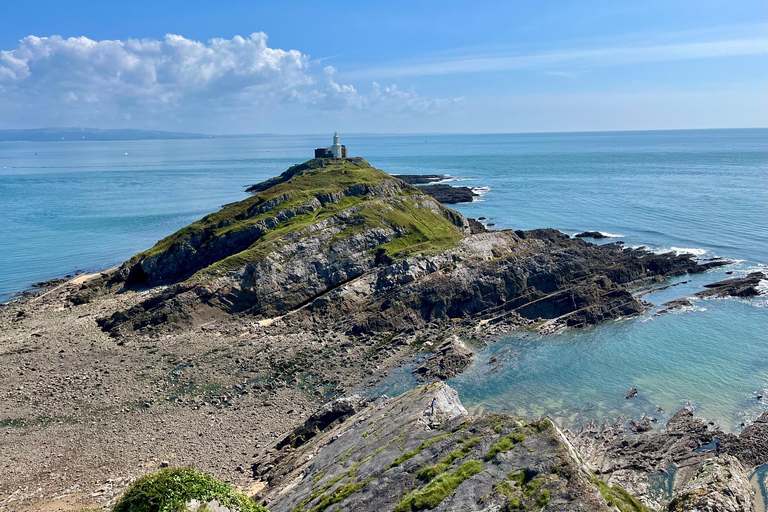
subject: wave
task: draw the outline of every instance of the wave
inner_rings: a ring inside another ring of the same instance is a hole
[[[480,196],[484,195],[491,190],[491,188],[487,186],[481,186],[477,187],[471,187],[472,192]]]
[[[614,234],[606,232],[600,231],[599,231],[604,237],[611,238],[622,238],[625,236],[621,234]]]

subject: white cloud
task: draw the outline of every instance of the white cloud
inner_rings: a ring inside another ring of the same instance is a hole
[[[535,53],[511,55],[487,54],[471,54],[424,61],[399,63],[392,65],[355,70],[344,74],[346,79],[355,79],[379,77],[432,76],[465,73],[477,73],[516,70],[526,70],[547,69],[555,66],[584,68],[605,67],[634,64],[705,59],[712,58],[757,55],[764,55],[768,53],[764,37],[710,41],[628,46],[614,46],[595,48],[567,49]]]
[[[411,91],[403,93],[395,85],[382,89],[375,83],[369,93],[360,93],[353,85],[337,83],[335,67],[328,67],[321,73],[314,72],[308,56],[296,50],[285,50],[268,47],[266,34],[258,31],[247,38],[213,39],[205,43],[170,34],[161,40],[147,39],[110,40],[96,41],[83,37],[62,38],[29,36],[21,40],[14,50],[0,52],[0,117],[13,124],[14,120],[35,118],[38,125],[67,124],[107,124],[128,119],[155,123],[160,115],[177,125],[187,119],[197,119],[230,113],[258,115],[260,111],[286,104],[299,104],[302,108],[321,110],[374,110],[380,108],[403,113],[428,111],[449,104],[441,100],[428,100]]]

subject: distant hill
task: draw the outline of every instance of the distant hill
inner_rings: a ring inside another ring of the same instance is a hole
[[[191,139],[212,138],[217,137],[211,135],[191,133],[133,129],[103,129],[81,128],[42,128],[38,129],[0,130],[0,141],[79,141],[83,140],[92,141],[143,140],[170,139]]]

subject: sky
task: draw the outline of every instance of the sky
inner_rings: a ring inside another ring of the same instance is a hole
[[[0,129],[55,127],[138,128],[217,134],[271,133],[292,134],[319,133],[491,133],[759,127],[768,125],[768,5],[765,0],[587,1],[399,1],[378,2],[138,0],[127,2],[3,0],[0,19]]]

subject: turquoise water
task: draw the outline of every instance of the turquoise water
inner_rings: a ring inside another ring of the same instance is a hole
[[[768,129],[566,134],[384,136],[342,137],[350,152],[391,173],[447,173],[464,185],[487,188],[477,202],[455,207],[467,216],[485,217],[498,228],[554,227],[572,234],[586,229],[619,235],[628,245],[695,252],[702,257],[721,256],[737,260],[733,266],[679,279],[691,282],[644,297],[656,304],[693,293],[706,283],[766,266],[768,259]],[[166,235],[226,203],[245,198],[243,187],[280,173],[290,165],[310,158],[313,147],[328,145],[325,135],[177,141],[0,143],[0,301],[38,281],[82,269],[90,272],[116,265]],[[696,300],[694,309],[658,317],[647,316],[541,338],[514,336],[481,349],[475,364],[464,374],[451,381],[469,409],[553,415],[565,424],[626,414],[637,418],[645,412],[664,419],[682,405],[689,404],[732,431],[767,407],[755,397],[768,391],[768,309],[765,299]],[[395,391],[411,384],[408,371],[395,372],[376,389]],[[502,364],[495,373],[486,362],[494,353]],[[640,390],[636,399],[623,398],[632,386]]]

